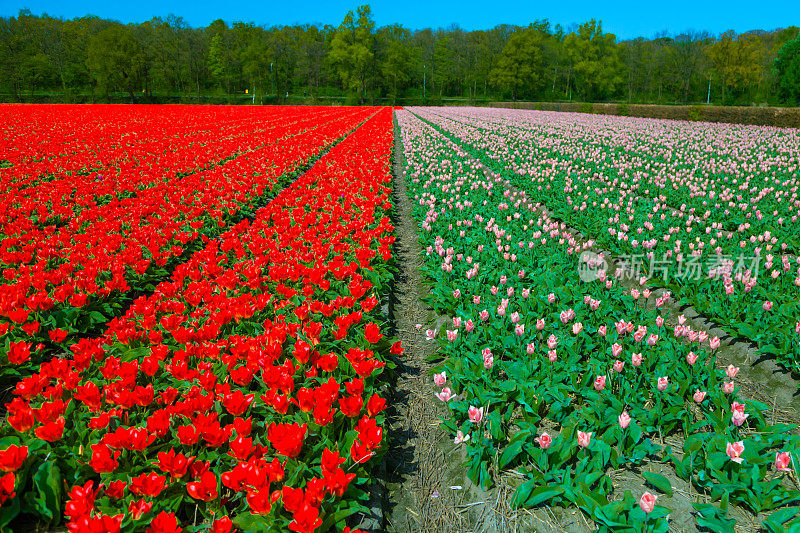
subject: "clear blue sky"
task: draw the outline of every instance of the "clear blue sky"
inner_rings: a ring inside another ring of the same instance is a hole
[[[370,2],[376,23],[380,26],[396,22],[413,29],[445,27],[455,23],[468,30],[489,28],[502,23],[523,25],[540,18],[546,18],[565,27],[593,18],[602,19],[605,31],[616,33],[620,38],[651,37],[657,32],[666,31],[673,34],[689,30],[707,30],[716,34],[731,28],[741,33],[753,29],[772,29],[800,24],[800,0],[766,0],[758,2],[739,0],[678,0],[671,2],[632,0],[613,2],[582,0],[550,0],[545,2],[510,0],[464,0],[460,1],[400,0],[374,0]],[[181,16],[192,26],[204,26],[218,17],[228,21],[244,21],[267,26],[300,23],[318,23],[338,25],[346,12],[365,2],[341,0],[253,0],[216,1],[96,0],[0,0],[0,16],[14,15],[22,8],[28,8],[35,14],[46,13],[67,18],[89,14],[126,22],[138,22],[171,13]]]

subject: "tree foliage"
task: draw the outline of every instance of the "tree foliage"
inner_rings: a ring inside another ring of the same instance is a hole
[[[360,103],[363,103],[367,85],[367,75],[374,58],[373,48],[374,44],[374,23],[369,5],[358,6],[356,15],[349,11],[333,37],[329,54],[329,60],[334,67],[344,86],[349,90],[357,92]]]
[[[354,102],[408,103],[456,98],[467,100],[494,99],[627,101],[633,103],[688,103],[709,101],[716,103],[797,105],[796,27],[716,36],[703,31],[619,41],[615,35],[604,32],[601,22],[592,20],[568,30],[543,20],[526,26],[500,25],[486,30],[467,31],[455,25],[446,28],[411,30],[395,24],[377,28],[368,4],[347,13],[338,27],[317,25],[259,26],[251,23],[215,21],[205,27],[192,28],[179,16],[156,17],[138,24],[125,25],[95,17],[82,17],[66,20],[21,10],[16,17],[0,17],[0,100],[34,100],[48,94],[49,100],[121,99],[141,101],[196,101],[211,97],[220,102],[246,98],[252,102],[317,101],[332,98]]]
[[[542,49],[543,35],[538,29],[529,28],[512,34],[499,56],[490,74],[490,79],[495,86],[510,90],[515,101],[521,92],[534,93],[542,86],[543,68],[543,54]]]
[[[564,45],[574,76],[575,89],[582,98],[587,101],[609,99],[615,90],[623,81],[623,67],[615,35],[603,33],[601,23],[593,19],[580,25],[577,32],[571,33],[565,37]]]
[[[775,68],[778,80],[779,89],[788,102],[792,102],[796,105],[800,105],[800,36],[796,36],[793,40],[788,41],[781,47],[775,60]]]
[[[116,86],[120,87],[129,94],[133,102],[133,92],[141,87],[141,81],[147,66],[146,59],[139,41],[129,32],[119,25],[112,25],[91,38],[87,50],[86,64],[92,78],[107,92],[112,87]]]

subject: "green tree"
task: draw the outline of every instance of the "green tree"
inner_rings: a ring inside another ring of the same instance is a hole
[[[413,53],[409,43],[410,37],[410,31],[396,24],[381,29],[378,34],[384,45],[383,56],[381,63],[381,73],[392,99],[396,100],[399,92],[410,79],[410,70],[413,57]]]
[[[357,19],[351,10],[349,11],[333,37],[329,54],[329,59],[340,79],[345,90],[358,92],[359,103],[363,103],[367,85],[368,72],[373,59],[374,23],[369,5],[362,5],[357,8]]]
[[[586,101],[609,98],[616,91],[623,81],[623,67],[618,48],[615,35],[603,33],[601,22],[593,20],[580,25],[577,32],[573,32],[566,36],[564,44],[573,70],[573,83],[578,94]]]
[[[511,91],[512,99],[516,100],[520,93],[536,91],[541,87],[543,80],[543,59],[542,46],[543,36],[539,30],[530,28],[512,34],[496,61],[495,66],[489,74],[491,83],[499,88]]]
[[[326,50],[326,33],[312,25],[305,25],[296,42],[299,47],[299,52],[295,73],[301,86],[305,88],[303,93],[308,93],[313,100],[317,96],[318,88],[322,83],[325,73],[323,67]]]
[[[265,93],[267,86],[270,82],[270,65],[273,53],[263,29],[259,28],[253,28],[249,33],[246,46],[241,54],[242,70],[244,75],[247,79],[254,95],[261,93]]]
[[[141,87],[142,76],[145,68],[145,58],[142,48],[129,27],[120,25],[112,25],[91,38],[87,51],[86,65],[93,79],[108,94],[109,90],[118,87],[129,94],[131,102],[134,102],[134,91]]]
[[[752,35],[737,35],[734,31],[730,30],[723,33],[718,40],[708,47],[708,55],[713,66],[715,77],[722,86],[723,103],[730,104],[736,97],[741,95],[749,88],[757,84],[761,75],[762,69],[760,62],[760,48],[757,38]]]
[[[800,105],[800,36],[799,36],[785,43],[780,49],[774,63],[780,93],[787,101],[793,105]]]
[[[235,57],[236,53],[234,46],[234,39],[231,31],[225,22],[221,20],[216,20],[210,24],[206,31],[210,34],[209,49],[207,59],[208,69],[213,79],[214,78],[229,98],[231,94],[235,69],[238,65]]]

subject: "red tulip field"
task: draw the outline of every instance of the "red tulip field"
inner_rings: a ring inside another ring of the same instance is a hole
[[[0,383],[0,530],[89,532],[564,531],[800,531],[800,195],[800,131],[788,129],[506,109],[244,106],[2,105],[0,109],[0,270]]]

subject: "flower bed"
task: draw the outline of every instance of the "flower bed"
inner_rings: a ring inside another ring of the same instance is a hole
[[[159,284],[151,297],[137,299],[122,319],[112,321],[104,335],[72,345],[72,358],[58,358],[42,365],[36,374],[19,382],[2,428],[0,468],[9,473],[0,481],[0,525],[22,513],[54,525],[66,517],[69,531],[231,531],[234,526],[248,531],[325,531],[334,527],[347,532],[346,519],[361,510],[368,465],[380,451],[385,405],[379,380],[388,352],[401,349],[390,340],[377,303],[388,291],[393,228],[386,214],[390,208],[391,110],[385,108],[340,143],[249,221],[237,223],[175,270],[172,280]]]
[[[134,297],[150,290],[178,264],[226,229],[264,204],[305,165],[311,162],[325,147],[348,133],[376,109],[351,109],[317,112],[271,129],[266,133],[256,133],[252,147],[244,149],[238,139],[228,140],[226,154],[238,149],[242,154],[208,170],[187,174],[173,170],[164,175],[161,163],[144,172],[150,181],[119,178],[126,183],[99,203],[90,183],[77,182],[85,205],[74,202],[75,197],[59,197],[68,216],[29,194],[32,189],[50,190],[51,181],[23,189],[25,199],[10,191],[3,201],[17,209],[6,210],[0,265],[3,275],[0,285],[0,329],[3,355],[0,376],[5,381],[29,374],[36,365],[117,316]],[[50,221],[51,214],[61,222]]]
[[[658,496],[672,496],[673,489],[667,477],[643,469],[648,464],[665,464],[712,503],[693,502],[697,525],[718,531],[731,530],[734,520],[727,515],[728,504],[742,506],[755,513],[772,512],[763,525],[773,531],[796,526],[800,491],[788,483],[786,471],[796,475],[798,437],[796,427],[769,423],[769,406],[739,397],[736,367],[718,370],[715,363],[719,341],[682,324],[669,330],[659,309],[671,295],[662,296],[654,310],[638,304],[653,289],[645,283],[631,294],[611,276],[581,281],[578,256],[592,248],[592,242],[578,242],[561,223],[531,210],[536,201],[525,193],[505,190],[505,180],[485,171],[460,142],[455,125],[447,136],[406,111],[398,112],[406,162],[405,175],[426,252],[424,272],[433,285],[430,303],[438,314],[453,317],[440,331],[428,330],[428,337],[441,343],[441,361],[433,377],[439,399],[447,404],[450,414],[444,425],[465,449],[469,478],[486,489],[511,469],[524,478],[512,501],[517,506],[559,505],[580,507],[604,531],[668,531],[670,509],[658,504]],[[644,482],[638,491],[617,494],[608,473],[622,467],[643,471]]]
[[[761,354],[777,360],[792,371],[800,370],[800,234],[797,151],[800,147],[800,136],[796,130],[720,124],[694,124],[671,121],[503,110],[479,110],[423,109],[414,111],[447,134],[496,173],[527,193],[533,202],[547,207],[556,217],[594,239],[598,245],[627,261],[631,271],[650,277],[649,284],[669,289],[681,303],[689,304],[730,331],[757,343]]]

